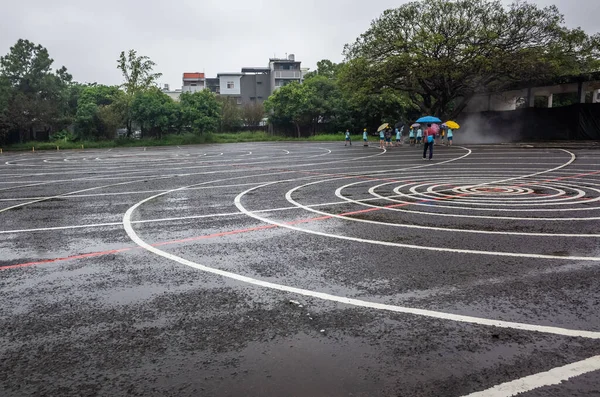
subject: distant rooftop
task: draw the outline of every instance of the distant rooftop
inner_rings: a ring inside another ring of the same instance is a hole
[[[270,72],[270,68],[258,67],[245,67],[241,69],[242,73],[263,73]]]
[[[277,62],[298,63],[302,63],[299,61],[294,60],[296,59],[277,58],[270,58],[269,61],[272,62]]]
[[[270,62],[289,62],[296,63],[295,56],[295,54],[286,54],[286,57],[284,58],[278,58],[276,57],[270,58]]]
[[[225,72],[223,73],[219,73],[218,72],[217,77],[222,76],[242,76],[243,74],[244,73],[236,72]]]
[[[197,72],[189,73],[185,73],[184,71],[183,75],[183,79],[204,79],[206,74]]]

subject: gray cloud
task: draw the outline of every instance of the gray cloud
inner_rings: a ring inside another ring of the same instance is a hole
[[[57,66],[65,65],[78,81],[120,84],[121,77],[116,67],[116,59],[121,51],[135,48],[140,54],[149,55],[158,65],[156,70],[164,74],[162,81],[175,87],[179,85],[183,71],[205,71],[208,76],[215,76],[218,72],[237,71],[244,66],[265,66],[269,57],[294,53],[304,66],[314,68],[318,60],[325,58],[340,62],[344,44],[351,42],[369,27],[370,22],[388,8],[396,7],[406,0],[373,0],[369,1],[347,0],[306,0],[300,3],[275,0],[231,0],[227,1],[207,0],[147,0],[143,2],[124,0],[87,1],[83,0],[29,0],[17,2],[7,2],[2,7],[0,30],[0,54],[6,54],[11,46],[20,38],[25,38],[47,47]],[[599,32],[599,26],[595,20],[600,13],[600,0],[536,0],[537,4],[544,6],[556,4],[565,15],[566,23],[571,27],[580,26],[590,33]]]

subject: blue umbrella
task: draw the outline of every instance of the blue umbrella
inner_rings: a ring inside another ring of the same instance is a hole
[[[438,118],[431,116],[426,116],[421,118],[416,121],[418,123],[441,123],[441,120]]]

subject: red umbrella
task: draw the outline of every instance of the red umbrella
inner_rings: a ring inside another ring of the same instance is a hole
[[[440,126],[437,124],[432,124],[431,128],[434,130],[435,134],[438,134],[440,131]]]

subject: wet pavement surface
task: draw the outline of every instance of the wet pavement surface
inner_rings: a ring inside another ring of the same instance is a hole
[[[583,145],[510,145],[436,146],[433,161],[422,161],[420,149],[407,146],[382,150],[334,143],[251,143],[242,144],[2,154],[0,165],[0,396],[513,396],[600,396],[600,148]]]

